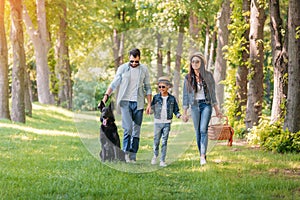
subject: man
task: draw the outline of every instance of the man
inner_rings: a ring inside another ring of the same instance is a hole
[[[112,81],[105,94],[102,100],[105,103],[114,90],[119,86],[119,92],[117,98],[117,106],[119,106],[121,110],[122,118],[122,128],[124,129],[123,144],[123,150],[125,153],[125,158],[126,162],[136,162],[136,154],[139,148],[140,132],[143,116],[144,107],[145,99],[145,93],[147,97],[147,103],[146,113],[150,115],[151,109],[151,105],[152,93],[150,83],[150,78],[148,68],[144,65],[140,63],[140,50],[136,48],[129,51],[129,62],[125,63],[118,67],[118,69],[113,81]]]

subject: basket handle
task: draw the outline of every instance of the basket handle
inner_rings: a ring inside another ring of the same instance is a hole
[[[223,125],[228,125],[228,117],[226,116],[222,116],[221,119],[224,118],[226,119],[226,123]],[[220,118],[216,116],[211,116],[210,125],[211,125],[213,117],[214,118]]]

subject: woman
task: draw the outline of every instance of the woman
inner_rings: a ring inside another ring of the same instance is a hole
[[[219,117],[223,116],[218,107],[215,92],[215,82],[213,76],[210,72],[205,70],[205,59],[200,53],[196,53],[191,56],[190,61],[190,65],[189,72],[186,76],[184,80],[183,95],[183,109],[184,111],[183,120],[188,121],[187,110],[191,106],[191,114],[193,121],[197,142],[198,149],[200,154],[200,164],[202,165],[206,164],[206,154],[208,142],[208,137],[207,133],[208,127],[212,112],[212,107],[214,107],[217,116]]]

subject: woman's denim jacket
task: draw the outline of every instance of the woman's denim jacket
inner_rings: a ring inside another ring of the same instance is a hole
[[[117,98],[117,106],[121,105],[120,104],[120,101],[124,99],[123,98],[127,90],[129,84],[130,78],[130,66],[129,62],[127,62],[118,67],[118,69],[113,81],[110,85],[110,89],[115,90],[119,85],[119,92]],[[144,109],[145,99],[145,95],[151,95],[152,93],[151,87],[150,84],[150,78],[149,74],[148,69],[145,65],[140,64],[139,67],[139,75],[138,80],[139,80],[138,84],[137,105],[137,110]]]
[[[180,114],[178,105],[176,99],[173,95],[169,94],[168,93],[167,104],[167,119],[170,120],[173,118],[173,113],[175,114],[177,118],[180,118],[181,114]],[[154,117],[157,119],[160,119],[161,117],[162,106],[163,100],[161,95],[160,93],[155,95],[154,95],[153,99],[151,103],[151,109],[152,109],[154,113]]]
[[[205,100],[207,104],[211,104],[213,106],[217,104],[216,96],[215,91],[215,82],[212,73],[205,71],[204,81],[203,85],[205,97]],[[192,89],[188,80],[188,76],[187,74],[184,80],[183,93],[183,109],[188,109],[191,104],[192,106],[195,102],[195,91]],[[189,89],[187,88],[190,87]]]

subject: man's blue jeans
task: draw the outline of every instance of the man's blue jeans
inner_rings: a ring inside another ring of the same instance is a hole
[[[143,109],[139,110],[137,110],[137,102],[129,101],[121,101],[120,104],[122,116],[122,128],[124,129],[123,144],[123,150],[125,153],[129,153],[130,160],[136,160],[136,154],[138,150],[139,146],[140,132],[143,116]]]
[[[154,126],[154,143],[153,148],[155,157],[157,157],[159,154],[159,150],[160,138],[161,140],[161,156],[160,161],[166,162],[165,161],[165,160],[167,149],[167,143],[169,135],[170,129],[170,123],[155,123]]]
[[[193,121],[196,137],[198,148],[200,155],[206,155],[207,148],[208,142],[208,133],[207,135],[209,120],[210,122],[212,112],[212,108],[211,104],[207,104],[206,105],[205,100],[198,100],[195,104],[191,106],[191,113]]]

